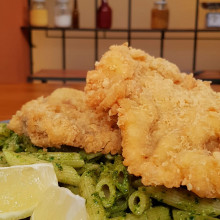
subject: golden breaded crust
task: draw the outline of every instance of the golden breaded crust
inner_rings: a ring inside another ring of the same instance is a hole
[[[15,114],[10,121],[8,127],[19,134],[24,134],[30,137],[31,141],[36,145],[42,147],[59,147],[62,145],[66,145],[84,148],[88,152],[99,152],[116,154],[116,153],[121,152],[121,138],[119,129],[117,127],[105,113],[96,113],[91,109],[89,109],[85,103],[85,95],[83,91],[68,88],[56,89],[50,96],[45,98],[43,97],[31,101],[25,104],[20,111]]]
[[[165,78],[172,79],[175,84],[178,84],[186,88],[192,88],[196,82],[193,78],[191,74],[181,74],[178,68],[175,64],[171,63],[164,59],[153,57],[141,50],[136,49],[127,46],[127,43],[120,46],[111,46],[109,51],[105,53],[100,61],[96,63],[95,70],[89,71],[87,75],[87,81],[85,89],[86,95],[86,100],[89,106],[102,110],[117,109],[118,104],[118,100],[127,97],[132,99],[138,96],[144,86],[144,77],[148,74],[154,75],[156,72]],[[111,113],[115,115],[115,112]]]
[[[127,47],[127,45],[113,46],[109,50],[96,65],[95,70],[89,72],[87,78],[87,84],[85,89],[87,97],[87,103],[100,112],[108,110],[110,115],[118,115],[118,125],[122,133],[122,142],[124,162],[131,174],[142,177],[143,184],[148,185],[164,185],[169,188],[184,185],[190,190],[194,192],[201,197],[214,198],[220,198],[220,94],[213,91],[210,87],[210,83],[199,80],[195,80],[191,74],[181,73],[175,65],[161,58],[154,58],[140,50]]]

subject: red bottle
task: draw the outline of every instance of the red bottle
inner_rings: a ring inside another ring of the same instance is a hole
[[[109,5],[107,0],[102,0],[101,6],[99,8],[97,12],[97,27],[100,28],[107,29],[111,28],[112,18],[112,11]]]

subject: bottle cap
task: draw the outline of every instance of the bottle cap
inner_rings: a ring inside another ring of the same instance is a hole
[[[166,0],[161,0],[163,1],[157,1],[153,3],[157,6],[157,8],[160,10],[164,10],[167,4]]]
[[[153,3],[156,3],[154,4],[161,5],[166,5],[168,3],[165,1],[157,1]]]
[[[33,0],[33,2],[45,2],[45,0]]]
[[[68,0],[57,0],[57,2],[62,3],[68,3],[70,1]]]

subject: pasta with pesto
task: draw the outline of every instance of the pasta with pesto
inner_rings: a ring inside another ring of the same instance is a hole
[[[156,219],[169,220],[171,219],[178,220],[184,219],[189,220],[193,219],[198,220],[220,219],[220,199],[203,199],[190,192],[183,188],[177,188],[168,189],[162,186],[143,186],[141,179],[129,174],[126,167],[123,164],[123,157],[120,155],[104,155],[99,153],[93,154],[88,154],[84,151],[76,148],[65,146],[59,149],[51,148],[47,148],[46,152],[40,148],[33,145],[27,137],[19,136],[7,128],[6,124],[0,124],[0,166],[6,166],[21,165],[39,163],[52,163],[54,168],[60,185],[69,189],[74,193],[86,198],[86,206],[89,220],[144,220],[148,219],[152,220]]]

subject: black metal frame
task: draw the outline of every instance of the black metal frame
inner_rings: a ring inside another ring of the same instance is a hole
[[[198,25],[199,9],[199,0],[196,0],[196,10],[195,14],[196,12],[195,17],[195,25],[194,30],[195,28],[194,37],[194,41],[193,56],[193,66],[192,68],[193,74],[196,70],[196,64],[197,52],[197,48],[198,32]]]
[[[47,80],[51,79],[58,80],[86,80],[83,78],[65,78],[67,79],[59,78],[52,78],[54,77],[47,78],[33,77],[33,59],[32,30],[40,30],[45,31],[46,37],[53,38],[61,38],[62,42],[62,69],[65,70],[66,68],[66,39],[69,38],[74,38],[74,39],[78,38],[83,39],[94,38],[94,60],[97,61],[98,59],[99,39],[126,39],[129,45],[131,45],[131,39],[156,39],[160,40],[160,56],[163,57],[164,55],[164,40],[194,40],[193,50],[192,72],[196,74],[197,47],[198,37],[198,32],[219,32],[220,29],[198,29],[199,6],[200,2],[199,0],[196,0],[195,21],[195,25],[194,29],[163,29],[159,30],[149,29],[131,29],[131,23],[132,19],[131,16],[132,4],[132,0],[128,0],[128,23],[126,29],[98,29],[96,20],[97,18],[95,12],[95,28],[81,28],[77,29],[67,28],[45,27],[22,27],[22,30],[28,31],[29,35],[28,39],[30,47],[30,71],[31,75],[28,80],[38,79],[36,80]],[[71,31],[94,32],[94,37],[66,37],[66,31]],[[127,37],[122,38],[116,37],[117,38],[102,37],[98,36],[99,32],[122,32],[127,33]],[[186,37],[182,38],[178,38],[166,37],[167,32],[190,32],[195,34],[193,38]],[[135,38],[131,37],[131,33],[135,32],[141,32],[145,33],[150,32],[160,33],[160,37],[153,37]],[[57,30],[61,31],[61,37],[53,36],[49,35],[48,31],[57,31]],[[199,38],[205,40],[219,40],[220,38]],[[94,0],[95,6],[95,10],[99,9],[98,8],[98,0]],[[29,4],[30,6],[30,0],[28,0]],[[202,71],[197,71],[200,72]]]

